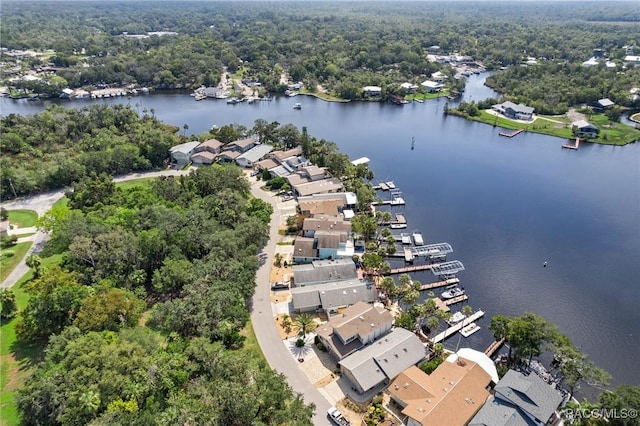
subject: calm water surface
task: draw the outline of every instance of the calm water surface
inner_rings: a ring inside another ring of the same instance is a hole
[[[470,298],[469,305],[485,310],[487,316],[478,322],[482,330],[460,343],[483,351],[492,339],[487,327],[492,314],[518,315],[528,311],[538,313],[559,326],[595,363],[613,373],[613,384],[640,384],[640,226],[640,146],[636,143],[623,147],[584,145],[577,151],[560,149],[563,140],[534,134],[522,134],[512,139],[498,137],[499,128],[442,115],[445,100],[400,106],[372,103],[333,104],[309,97],[283,98],[252,104],[227,105],[224,101],[197,101],[183,94],[161,94],[124,99],[61,102],[73,108],[92,103],[129,103],[140,110],[154,108],[158,118],[181,128],[187,122],[190,133],[199,134],[214,125],[236,123],[251,127],[257,118],[308,127],[309,134],[336,142],[341,150],[353,158],[367,156],[378,180],[393,180],[408,203],[402,210],[408,217],[409,230],[420,229],[426,243],[449,242],[455,250],[448,258],[461,260],[467,269],[458,275]],[[28,114],[40,111],[47,102],[12,101],[3,97],[0,102],[2,116],[12,112]],[[481,100],[494,94],[482,84],[482,76],[471,77],[465,96],[469,100]],[[432,275],[423,272],[412,277],[422,281],[435,281]],[[446,347],[455,348],[458,338],[447,340]],[[302,102],[302,110],[293,110],[293,102]],[[415,139],[415,150],[411,150],[411,138]]]

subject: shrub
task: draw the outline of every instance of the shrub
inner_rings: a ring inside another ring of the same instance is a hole
[[[305,345],[305,340],[302,338],[298,338],[296,341],[295,346],[299,348],[304,347]]]

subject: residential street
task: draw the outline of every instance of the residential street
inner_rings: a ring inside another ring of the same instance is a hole
[[[251,318],[255,334],[266,359],[271,368],[285,375],[288,382],[294,391],[304,395],[305,403],[314,403],[316,407],[316,413],[313,420],[314,425],[331,425],[326,415],[330,405],[318,390],[312,384],[301,370],[294,359],[283,344],[275,324],[271,305],[269,275],[279,235],[278,228],[280,221],[280,214],[277,204],[277,199],[260,189],[260,180],[252,184],[252,194],[256,197],[270,203],[274,209],[274,213],[271,218],[270,239],[261,253],[266,255],[266,260],[260,267],[257,273],[257,285],[252,302]]]

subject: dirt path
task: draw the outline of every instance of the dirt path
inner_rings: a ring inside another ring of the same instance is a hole
[[[584,114],[578,112],[573,108],[571,108],[566,114],[569,119],[572,123],[576,121],[582,120],[586,120],[586,118]]]

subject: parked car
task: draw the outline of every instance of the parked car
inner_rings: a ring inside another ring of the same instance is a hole
[[[280,282],[275,282],[271,284],[271,290],[282,290],[287,289],[289,288],[289,284],[288,282],[284,282],[278,281]]]

